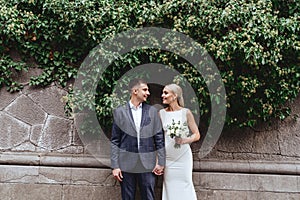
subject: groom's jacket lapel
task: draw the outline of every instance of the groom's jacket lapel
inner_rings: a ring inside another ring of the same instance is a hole
[[[144,103],[142,105],[142,112],[141,127],[140,125],[141,129],[146,126],[149,125],[149,124],[151,120],[149,116],[149,105],[148,105]]]
[[[142,115],[140,127],[141,129],[145,126],[147,126],[150,122],[151,120],[149,116],[149,106],[147,104],[143,103],[142,103]],[[135,123],[134,122],[132,112],[130,106],[130,105],[128,102],[125,108],[126,110],[127,119],[134,130],[136,131]]]
[[[127,110],[125,110],[127,117],[128,118],[124,120],[128,120],[130,124],[130,125],[136,133],[136,129],[135,124],[133,118],[132,112],[130,106],[130,105],[128,102],[125,108]]]

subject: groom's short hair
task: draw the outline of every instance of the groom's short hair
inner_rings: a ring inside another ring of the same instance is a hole
[[[139,78],[135,79],[132,79],[129,83],[128,88],[130,93],[133,89],[135,88],[133,87],[136,87],[142,84],[146,84],[148,83],[144,80]]]

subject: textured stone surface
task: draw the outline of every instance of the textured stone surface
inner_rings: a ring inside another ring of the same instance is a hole
[[[21,121],[18,120],[12,117],[4,112],[0,111],[0,149],[9,149],[21,144],[23,142],[29,139],[30,130],[30,126]]]
[[[292,117],[294,117],[294,114],[300,114],[300,95],[298,95],[298,96],[294,101],[290,102]]]
[[[62,185],[54,185],[48,184],[50,185],[34,184],[35,183],[27,184],[22,184],[20,183],[16,184],[0,183],[0,194],[1,200],[64,200],[63,197]]]
[[[229,131],[223,134],[217,143],[216,146],[217,149],[224,152],[252,152],[253,150],[253,145],[255,142],[255,132],[254,134],[251,130],[247,129],[242,132],[238,129],[230,131]]]
[[[65,116],[64,111],[64,104],[61,100],[63,96],[67,94],[66,91],[63,90],[55,87],[50,87],[43,90],[39,90],[28,95],[34,102],[43,108],[48,114],[57,116],[64,117]]]
[[[278,140],[277,141],[278,135],[278,131],[271,131],[273,132],[268,131],[264,131],[260,132],[257,132],[255,135],[252,153],[269,154],[278,154],[282,153],[280,151]]]
[[[300,187],[298,183],[299,179],[299,176],[283,175],[278,175],[256,174],[246,174],[224,173],[194,173],[194,178],[193,176],[195,186],[199,186],[203,189],[217,190],[219,189],[226,190],[231,191],[229,190],[240,191],[254,191],[269,192],[273,192],[300,193]]]
[[[63,190],[64,196],[64,200],[117,200],[121,199],[120,190],[120,188],[116,186],[117,187],[105,186],[96,186],[90,185],[92,186],[87,186],[67,185],[69,186],[64,186]]]
[[[37,124],[39,125],[35,125],[31,127],[30,141],[37,146],[38,146],[39,141],[39,137],[42,135],[44,124]]]
[[[100,159],[91,155],[87,154],[71,154],[49,153],[15,152],[2,152],[0,155],[0,164],[22,165],[45,166],[68,167],[75,167],[78,171],[78,168],[84,169],[87,168],[110,168],[110,159],[106,157]],[[242,173],[265,174],[273,174],[300,175],[300,161],[264,161],[248,160],[250,161],[242,160],[222,160],[204,159],[199,161],[194,161],[193,165],[196,172],[211,172]],[[100,180],[105,180],[105,178],[101,177]]]
[[[89,168],[45,167],[20,166],[0,166],[0,195],[1,199],[13,200],[37,199],[72,200],[105,200],[109,199],[114,200],[121,199],[120,186],[111,175],[111,169]],[[204,199],[213,200],[217,199],[228,200],[237,199],[235,200],[246,199],[300,199],[300,187],[298,183],[300,180],[299,176],[285,175],[249,174],[225,173],[193,172],[193,179],[198,199]],[[157,199],[160,199],[162,186],[161,183],[162,179],[158,179],[156,186],[156,193]],[[137,200],[141,200],[138,196]]]
[[[18,73],[15,73],[13,77],[13,79],[17,82],[23,83],[24,84],[28,84],[31,77],[34,76],[38,76],[42,74],[43,70],[37,67],[35,68],[32,67],[37,65],[33,64],[35,63],[30,63],[31,67],[26,71],[22,71]]]
[[[56,150],[58,151],[56,152],[67,154],[79,154],[84,153],[84,148],[83,146],[79,146],[71,145],[72,146],[68,146],[64,148]]]
[[[200,188],[196,188],[197,192],[197,196],[199,200],[201,199],[210,200],[296,200],[300,198],[300,194],[294,193],[283,193],[263,192],[243,191],[238,191],[218,190],[204,190]]]
[[[3,164],[20,165],[39,165],[40,163],[40,155],[36,153],[26,153],[24,152],[20,153],[8,152],[10,153],[5,152],[1,152],[3,153],[0,153],[0,161],[3,166]]]
[[[62,118],[50,115],[49,115],[43,128],[41,133],[37,131],[33,132],[32,136],[31,137],[32,142],[36,144],[40,147],[47,150],[60,149],[66,147],[70,145],[72,140],[72,122],[69,120]]]
[[[0,119],[1,117],[0,125],[1,129],[0,132],[3,139],[0,143],[0,149],[23,152],[52,152],[54,151],[63,154],[67,153],[78,154],[84,153],[85,150],[80,138],[75,133],[73,126],[73,121],[67,118],[64,114],[64,104],[60,99],[67,93],[62,89],[53,85],[43,89],[32,88],[27,85],[22,92],[10,94],[2,88],[0,91]],[[28,130],[30,130],[29,137],[28,136]],[[24,128],[25,125],[26,131]]]
[[[283,155],[287,155],[291,156],[300,157],[300,118],[298,118],[296,122],[293,126],[286,126],[279,129],[280,134],[279,135],[279,141],[281,152]]]
[[[34,152],[36,149],[36,147],[33,143],[29,142],[25,142],[21,144],[16,146],[17,147],[14,147],[10,150],[15,151],[22,151],[20,152],[29,151]]]
[[[7,92],[5,87],[1,87],[3,88],[0,88],[0,111],[4,109],[7,106],[16,98],[20,95],[22,94],[17,92],[13,93],[9,93]]]
[[[88,200],[93,199],[97,200],[120,199],[120,186],[111,175],[109,155],[109,142],[106,137],[79,137],[74,127],[74,121],[64,116],[63,104],[60,100],[65,93],[64,89],[52,85],[44,89],[32,88],[28,86],[21,92],[11,94],[6,92],[3,87],[0,92],[0,199],[17,199],[23,200],[27,199]],[[300,163],[295,161],[300,161],[300,95],[292,105],[292,116],[280,123],[276,121],[270,126],[262,124],[252,129],[237,129],[224,132],[211,153],[207,156],[205,161],[199,158],[199,149],[194,149],[194,167],[195,171],[193,175],[198,198],[211,200],[220,199],[300,199]],[[161,195],[161,179],[157,184],[157,200]],[[192,148],[200,148],[197,142]]]
[[[89,168],[88,173],[85,168],[76,168],[72,169],[72,183],[75,184],[81,184],[88,185],[92,184],[92,185],[96,184],[108,186],[112,186],[115,185],[115,180],[112,176],[111,174],[111,170],[104,170],[94,169],[90,169]]]
[[[16,166],[8,165],[6,166],[0,165],[0,172],[1,170],[0,177],[0,181],[1,183],[5,182],[10,183],[34,183],[39,182],[39,171],[38,173],[39,167],[35,166]]]
[[[92,138],[91,142],[86,140],[85,138],[79,137],[73,125],[73,121],[68,119],[64,115],[64,105],[61,101],[62,96],[66,94],[64,90],[58,87],[57,88],[54,84],[44,89],[31,88],[28,86],[21,92],[12,94],[8,93],[2,88],[0,92],[0,110],[14,118],[9,121],[13,123],[22,121],[30,127],[30,138],[22,141],[21,143],[15,143],[11,144],[3,141],[3,147],[14,151],[51,152],[79,154],[84,153],[91,153],[96,156],[103,157],[109,154],[109,141],[101,138]],[[224,132],[211,153],[205,158],[233,159],[256,160],[300,160],[299,123],[299,118],[290,118],[276,126],[260,125],[252,129],[237,129]],[[300,97],[298,97],[292,105],[292,116],[296,116],[299,112]],[[199,149],[194,149],[194,156],[195,160],[199,160],[200,152],[198,155]],[[193,148],[200,148],[200,145],[193,145]]]
[[[21,96],[14,100],[9,106],[5,108],[5,111],[9,113],[13,116],[31,125],[44,123],[45,119],[46,119],[47,115],[39,106],[34,103],[31,99],[24,95],[21,95]]]
[[[72,179],[71,180],[72,174],[72,169],[63,167],[55,167],[57,168],[49,167],[40,167],[39,170],[39,183],[47,184],[51,183],[60,184],[70,184]]]

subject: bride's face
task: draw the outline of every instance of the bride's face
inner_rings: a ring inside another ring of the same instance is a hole
[[[164,88],[161,96],[162,98],[162,103],[165,104],[169,104],[175,101],[176,97],[174,93],[166,88]]]

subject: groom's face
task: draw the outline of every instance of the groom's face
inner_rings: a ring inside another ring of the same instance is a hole
[[[150,94],[149,89],[147,85],[148,84],[141,83],[143,84],[141,84],[134,89],[134,93],[136,94],[137,99],[139,102],[143,102],[147,100],[147,99]]]

